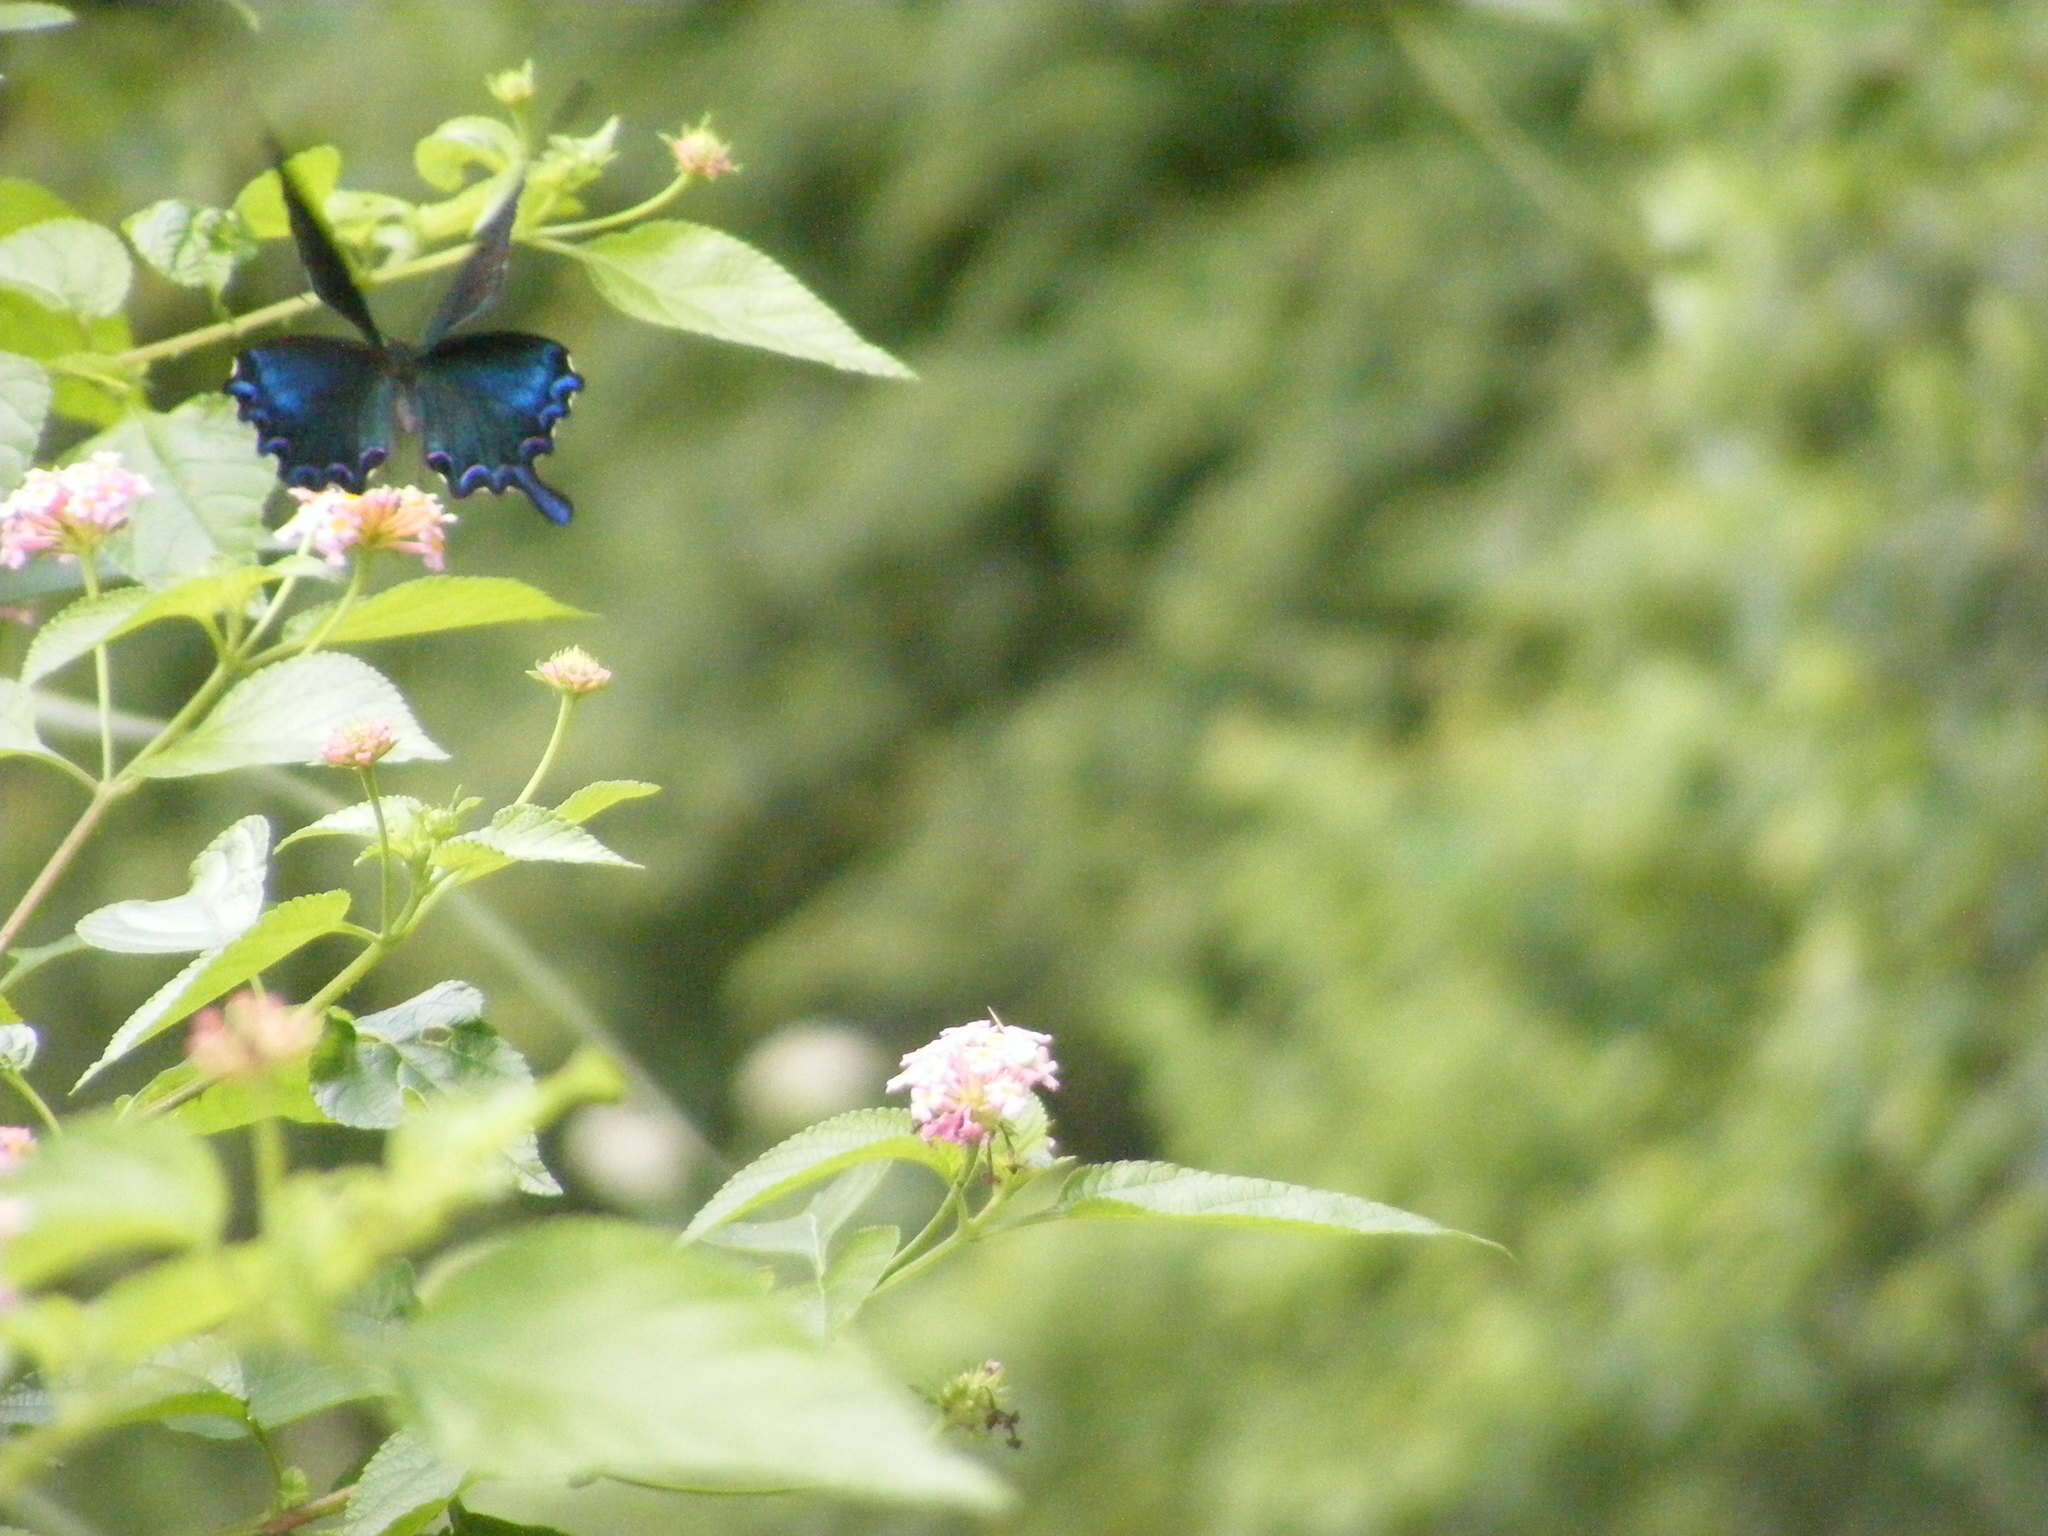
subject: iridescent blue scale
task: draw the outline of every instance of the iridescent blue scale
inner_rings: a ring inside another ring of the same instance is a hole
[[[383,338],[343,259],[282,163],[279,178],[298,251],[317,296],[361,331],[365,340],[316,336],[291,337],[247,348],[238,355],[225,391],[237,401],[239,416],[257,426],[260,451],[277,456],[284,484],[312,489],[335,484],[360,493],[369,473],[387,460],[397,426],[420,435],[426,464],[444,476],[458,499],[481,489],[523,491],[549,521],[566,524],[574,511],[568,499],[539,479],[533,460],[554,449],[552,431],[584,384],[562,344],[517,331],[448,334],[486,309],[502,289],[519,194],[516,186],[478,233],[476,245],[447,292],[419,348]]]

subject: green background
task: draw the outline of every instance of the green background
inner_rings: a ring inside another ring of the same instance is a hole
[[[876,1317],[876,1346],[919,1381],[998,1355],[1013,1372],[1027,1449],[992,1453],[1025,1495],[1008,1533],[2025,1533],[2048,1522],[2048,890],[2048,531],[2041,503],[2048,262],[2048,7],[1780,0],[1390,7],[1143,3],[298,5],[249,34],[227,6],[86,6],[75,30],[5,42],[0,158],[106,223],[171,194],[223,202],[261,163],[263,129],[344,147],[347,184],[417,195],[409,147],[440,119],[483,107],[477,77],[534,55],[553,94],[583,76],[628,123],[609,207],[661,184],[660,130],[713,110],[745,173],[691,193],[684,212],[769,250],[923,379],[892,385],[633,326],[544,256],[523,258],[504,320],[566,339],[590,380],[549,466],[580,514],[557,532],[515,500],[464,502],[450,569],[528,577],[601,622],[377,650],[456,761],[395,788],[518,787],[550,709],[520,669],[574,638],[615,667],[618,687],[585,710],[564,778],[655,778],[668,790],[605,824],[646,873],[526,871],[489,899],[711,1140],[695,1189],[778,1129],[731,1085],[748,1052],[793,1022],[837,1020],[893,1055],[988,1008],[1058,1037],[1066,1146],[1338,1187],[1419,1210],[1513,1249],[1056,1229],[981,1250]],[[201,1529],[255,1506],[248,1455],[153,1431],[62,1481],[107,1532]],[[291,803],[236,779],[168,784],[129,804],[31,938],[114,896],[170,893],[195,849],[237,814]],[[959,1523],[817,1503],[525,1502],[576,1531],[925,1532]],[[495,1021],[545,1061],[569,1035],[504,949],[455,926],[377,979],[365,1007],[457,973],[493,995]],[[59,1059],[83,1062],[162,969],[124,960],[46,975],[24,1004],[65,1021]],[[0,876],[18,886],[74,809],[61,780],[0,766]],[[196,677],[197,651],[123,663],[123,702],[147,709]],[[191,299],[145,278],[139,336],[200,323]],[[225,354],[162,371],[157,403],[217,384]],[[239,302],[288,291],[295,274],[273,255]],[[432,290],[379,295],[404,333]]]

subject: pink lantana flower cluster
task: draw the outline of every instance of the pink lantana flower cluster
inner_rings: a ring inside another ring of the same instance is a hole
[[[56,470],[33,468],[0,506],[0,567],[19,570],[35,555],[54,552],[59,560],[72,560],[94,551],[129,520],[134,505],[154,490],[149,481],[123,467],[118,453],[102,452]]]
[[[314,1015],[262,990],[249,989],[236,994],[220,1007],[204,1009],[191,1020],[187,1041],[187,1059],[205,1075],[215,1078],[248,1077],[309,1055],[320,1038],[320,1023]]]
[[[458,521],[432,493],[409,487],[378,487],[359,494],[332,487],[317,491],[291,487],[289,494],[299,502],[299,510],[277,532],[277,542],[294,547],[303,545],[332,565],[345,565],[352,550],[368,552],[384,550],[417,555],[428,570],[438,572],[445,570],[445,529]]]
[[[329,766],[366,769],[371,767],[397,747],[396,734],[389,723],[378,719],[341,726],[332,733],[323,749],[320,761]]]
[[[992,1018],[944,1029],[935,1040],[901,1057],[902,1072],[887,1083],[887,1092],[909,1091],[912,1116],[923,1139],[973,1147],[987,1138],[1000,1124],[1017,1119],[1028,1112],[1035,1089],[1057,1089],[1057,1064],[1050,1055],[1051,1036],[1011,1026]]]

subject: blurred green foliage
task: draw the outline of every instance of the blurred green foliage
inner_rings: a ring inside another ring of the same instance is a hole
[[[2048,10],[2024,4],[1101,5],[1088,1],[724,6],[277,6],[252,38],[226,7],[88,8],[76,29],[11,43],[1,104],[10,163],[106,221],[172,194],[217,200],[260,164],[258,107],[289,133],[343,143],[366,185],[412,186],[404,147],[528,52],[556,90],[582,73],[641,131],[649,191],[662,175],[652,135],[712,109],[745,169],[686,209],[771,251],[924,379],[888,386],[632,328],[538,264],[515,277],[518,323],[570,339],[591,382],[552,466],[583,514],[559,535],[514,505],[467,504],[457,568],[533,577],[606,621],[578,634],[621,674],[567,772],[658,778],[669,790],[613,826],[647,877],[537,885],[516,920],[724,1145],[750,1146],[722,1086],[751,1042],[793,1018],[852,1019],[897,1051],[986,1006],[1061,1039],[1063,1134],[1083,1154],[1156,1155],[1366,1193],[1507,1242],[1519,1255],[1065,1231],[1001,1245],[896,1314],[895,1357],[922,1380],[1000,1355],[1024,1412],[1019,1533],[2033,1533],[2048,1508],[2047,1127],[2048,553],[2040,485],[2048,267]],[[476,759],[513,762],[547,725],[519,639],[477,639],[474,667],[395,669],[436,736]],[[106,850],[69,894],[78,909],[177,875],[240,806],[194,784],[127,811],[119,883]],[[718,1503],[706,1529],[861,1532],[938,1529],[913,1517]],[[15,881],[59,825],[7,775],[0,871]],[[516,981],[454,929],[431,969],[391,975],[391,997],[453,971],[506,1000]],[[98,1497],[111,1529],[147,1528],[148,1447]],[[507,1502],[581,1530],[661,1527]],[[213,384],[224,357],[161,380],[162,398]]]

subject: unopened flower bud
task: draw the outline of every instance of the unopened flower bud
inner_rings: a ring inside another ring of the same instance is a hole
[[[528,675],[564,695],[579,697],[600,691],[611,684],[613,673],[580,647],[569,647],[556,653],[529,670]]]
[[[320,762],[335,767],[369,768],[391,752],[398,745],[392,727],[384,721],[364,721],[340,727],[331,735],[322,752]]]
[[[248,990],[233,996],[223,1007],[203,1009],[191,1022],[187,1043],[188,1060],[210,1077],[227,1078],[252,1075],[310,1054],[320,1035],[317,1018],[266,992]]]
[[[1021,1449],[1023,1443],[1017,1433],[1021,1417],[1009,1404],[1004,1365],[992,1359],[957,1375],[939,1388],[932,1398],[946,1426],[982,1438],[1001,1433],[1010,1449]]]
[[[39,1038],[35,1029],[26,1023],[16,1022],[0,1026],[0,1071],[25,1072],[32,1066],[39,1048]]]
[[[670,140],[665,136],[679,170],[684,174],[710,181],[735,171],[737,167],[731,157],[731,146],[711,131],[707,121]]]
[[[487,89],[494,99],[507,107],[523,105],[531,101],[536,89],[534,62],[529,58],[519,68],[494,73],[486,77]]]
[[[33,1130],[26,1126],[9,1125],[0,1127],[0,1176],[7,1174],[17,1167],[36,1150],[37,1138]]]

